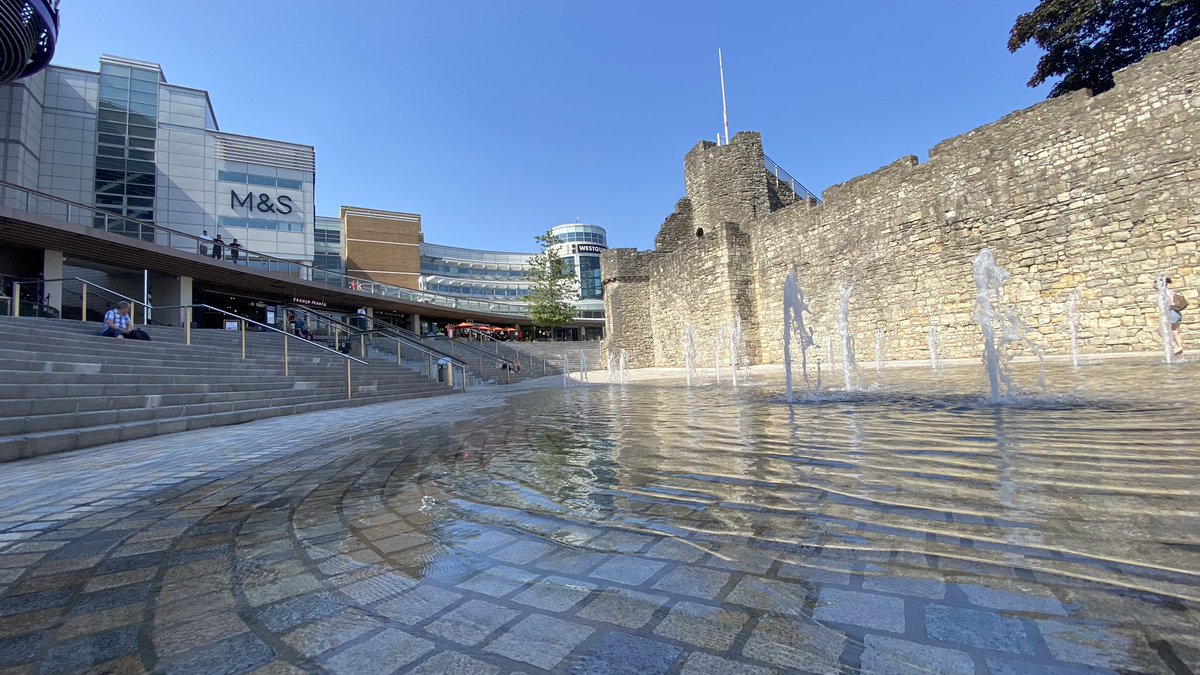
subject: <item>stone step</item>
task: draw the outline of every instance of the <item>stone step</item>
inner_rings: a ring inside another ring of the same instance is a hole
[[[67,429],[38,433],[0,437],[0,462],[70,451],[93,446],[163,434],[241,423],[278,416],[438,395],[434,393],[423,392],[371,396],[353,400],[310,401],[280,406],[272,406],[213,413],[163,420],[150,420],[76,429]]]

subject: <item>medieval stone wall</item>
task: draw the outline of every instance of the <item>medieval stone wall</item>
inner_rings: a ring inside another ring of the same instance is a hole
[[[783,207],[769,197],[758,134],[739,133],[724,147],[702,142],[687,155],[685,173],[692,237],[672,229],[670,251],[641,254],[652,315],[649,324],[618,315],[633,305],[620,297],[607,307],[609,342],[622,342],[628,329],[646,332],[632,357],[639,365],[682,366],[682,325],[690,322],[702,340],[700,365],[711,368],[711,333],[736,314],[743,317],[747,351],[755,362],[781,362],[782,285],[792,265],[811,304],[818,347],[823,348],[833,334],[839,286],[853,285],[850,319],[858,360],[874,359],[874,332],[884,330],[887,359],[926,359],[929,327],[937,329],[942,357],[979,357],[971,261],[982,247],[992,248],[1000,265],[1012,273],[1006,297],[1035,331],[1034,340],[1050,354],[1068,351],[1065,303],[1072,291],[1080,293],[1081,347],[1084,352],[1152,351],[1161,348],[1153,280],[1169,273],[1195,306],[1199,299],[1195,271],[1200,213],[1200,41],[1193,41],[1118,72],[1114,89],[1094,97],[1084,91],[1045,102],[935,146],[923,165],[912,156],[826,191],[819,206],[804,201]],[[1195,322],[1196,312],[1185,312],[1185,333]]]

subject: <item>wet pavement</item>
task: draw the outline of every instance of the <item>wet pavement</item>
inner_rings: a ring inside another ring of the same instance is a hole
[[[778,383],[685,388],[677,383],[493,392],[284,418],[145,440],[0,466],[0,672],[677,673],[861,672],[872,673],[1190,672],[1200,664],[1200,407],[1193,401],[1200,369],[1109,363],[1048,373],[1053,390],[996,407],[981,402],[978,369],[865,372],[863,392],[830,392],[787,406]]]

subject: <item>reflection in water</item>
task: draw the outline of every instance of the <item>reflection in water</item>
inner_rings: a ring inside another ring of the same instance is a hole
[[[596,588],[598,566],[615,553],[655,560],[654,575],[644,580],[632,564],[621,585],[653,584],[685,568],[711,570],[725,580],[699,593],[705,602],[731,609],[752,608],[779,657],[807,664],[829,649],[835,659],[862,652],[862,636],[829,626],[850,621],[829,608],[839,592],[876,593],[927,604],[927,622],[956,602],[1035,622],[1052,640],[1107,642],[1155,627],[1200,627],[1200,547],[1196,510],[1200,461],[1195,369],[1121,365],[1050,371],[1059,393],[1026,398],[1002,407],[987,404],[980,369],[882,372],[864,391],[830,392],[787,405],[781,382],[739,387],[609,386],[538,390],[518,396],[500,413],[414,438],[389,429],[390,442],[349,462],[338,489],[313,491],[297,509],[301,516],[336,508],[363,526],[353,530],[358,542],[305,543],[314,559],[354,550],[358,564],[386,565],[399,579],[456,585],[489,568],[548,571]],[[1084,663],[1156,670],[1163,666],[1130,646],[1124,654]],[[1182,647],[1165,634],[1155,643],[1159,653]],[[897,662],[918,669],[917,655],[896,652]],[[1079,630],[1056,638],[1060,624]]]

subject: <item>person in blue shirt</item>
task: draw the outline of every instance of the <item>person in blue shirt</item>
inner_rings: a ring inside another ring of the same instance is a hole
[[[104,328],[100,334],[101,336],[150,341],[149,335],[132,324],[130,313],[131,304],[126,301],[120,301],[117,307],[106,312],[104,319]]]

